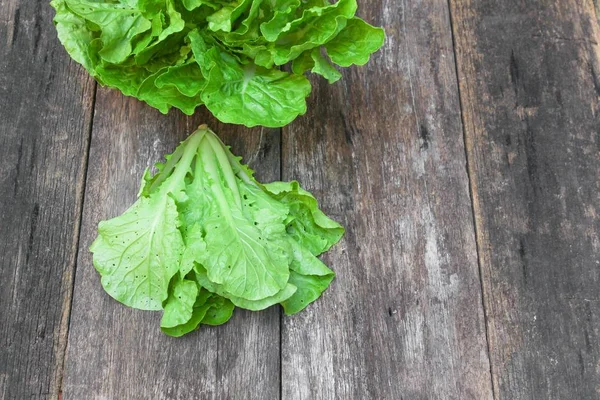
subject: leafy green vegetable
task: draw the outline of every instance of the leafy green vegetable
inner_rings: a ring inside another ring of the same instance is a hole
[[[334,278],[334,273],[316,257],[339,241],[345,231],[340,225],[326,216],[318,207],[316,199],[296,182],[275,182],[263,185],[254,179],[253,172],[228,150],[212,131],[203,125],[162,162],[156,165],[157,173],[152,177],[148,171],[144,174],[138,200],[120,216],[99,224],[98,236],[91,247],[95,267],[102,277],[101,282],[107,293],[117,300],[129,306],[146,310],[164,310],[160,328],[168,335],[180,336],[195,329],[201,324],[216,325],[224,323],[231,317],[234,306],[258,311],[280,302],[288,315],[299,312],[320,296]]]
[[[174,106],[190,116],[199,105],[204,105],[221,121],[251,126],[260,125],[271,127],[284,126],[306,111],[306,97],[310,94],[311,85],[303,73],[307,71],[322,75],[331,83],[341,79],[341,74],[334,66],[364,65],[384,41],[384,32],[355,17],[357,7],[356,0],[301,0],[52,0],[51,4],[56,10],[55,22],[59,38],[70,55],[100,83],[121,90],[124,94],[136,97],[165,113]],[[279,66],[292,63],[292,72],[282,71]]]

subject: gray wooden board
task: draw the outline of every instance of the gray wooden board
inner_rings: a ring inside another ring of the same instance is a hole
[[[51,20],[53,14],[45,2],[0,0],[0,255],[0,395],[1,399],[44,399],[58,396],[66,341],[68,314],[77,246],[77,239],[94,84],[69,58],[58,43]]]
[[[280,360],[279,341],[279,310],[273,309],[256,314],[237,310],[228,325],[217,327],[206,327],[180,338],[169,338],[159,330],[160,314],[130,309],[111,299],[103,290],[87,249],[95,237],[98,221],[121,214],[134,200],[143,171],[175,148],[176,144],[203,122],[208,122],[233,149],[236,154],[247,156],[251,165],[255,165],[259,179],[278,179],[280,170],[279,143],[280,130],[245,129],[215,123],[200,112],[193,118],[187,118],[175,111],[165,116],[134,99],[124,97],[115,91],[100,89],[97,97],[85,197],[79,256],[77,266],[63,393],[64,400],[97,399],[272,399],[279,397]]]
[[[491,398],[523,399],[600,398],[599,202],[600,176],[600,35],[597,0],[538,2],[471,0],[447,2],[362,1],[360,13],[370,22],[387,27],[387,44],[367,67],[352,67],[344,72],[344,80],[331,86],[316,78],[308,114],[285,129],[282,142],[279,130],[243,129],[215,123],[202,112],[190,119],[174,111],[167,117],[134,100],[102,88],[97,98],[88,169],[85,176],[94,84],[60,47],[50,20],[53,14],[47,3],[0,0],[0,178],[4,187],[0,195],[0,341],[0,399],[43,399],[59,397],[75,264],[75,286],[62,398],[67,399],[358,399]],[[134,201],[141,173],[206,118],[237,154],[245,155],[261,180],[279,179],[281,167],[285,180],[298,179],[320,199],[323,209],[348,227],[345,239],[322,259],[339,273],[329,292],[304,312],[281,320],[277,307],[260,313],[238,312],[226,326],[204,329],[180,339],[167,338],[159,331],[160,314],[127,309],[104,294],[88,252],[98,221],[117,215]]]
[[[503,0],[451,0],[462,104],[487,317],[495,393],[498,399],[600,399],[600,175],[600,32],[593,0],[559,0],[548,2],[518,2]]]
[[[337,272],[337,278],[324,297],[296,316],[282,319],[282,399],[491,399],[492,390],[473,224],[448,8],[446,2],[432,1],[414,2],[387,0],[362,5],[361,13],[369,23],[385,26],[388,37],[383,49],[364,67],[346,69],[343,80],[332,86],[317,78],[307,114],[283,130],[283,179],[297,179],[316,195],[325,211],[347,227],[345,239],[322,258]]]

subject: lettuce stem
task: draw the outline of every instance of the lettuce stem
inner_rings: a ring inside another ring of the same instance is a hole
[[[220,211],[230,224],[233,226],[233,221],[230,209],[224,193],[220,184],[220,175],[218,170],[216,156],[213,148],[208,140],[204,140],[200,143],[199,152],[199,156],[202,158],[205,170],[208,174],[212,181],[210,186],[212,194],[213,194],[218,204]]]
[[[184,186],[184,180],[186,175],[189,171],[193,160],[196,155],[197,150],[208,129],[204,126],[201,126],[198,130],[193,133],[186,141],[183,152],[172,174],[168,177],[169,185],[164,189],[167,193],[172,191],[177,185]]]
[[[228,187],[232,190],[234,197],[236,203],[241,211],[242,207],[241,198],[236,178],[228,157],[220,141],[213,132],[209,130],[205,138],[209,141],[221,169],[224,178],[227,183]]]
[[[230,152],[225,144],[221,141],[219,137],[215,135],[215,137],[218,142],[223,149],[226,154],[233,171],[237,177],[241,179],[245,183],[254,186],[258,186],[252,177],[247,174],[241,164],[239,160]]]

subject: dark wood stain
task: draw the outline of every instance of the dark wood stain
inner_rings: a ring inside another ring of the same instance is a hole
[[[510,62],[510,72],[511,80],[513,87],[515,95],[515,98],[518,98],[519,80],[520,80],[519,73],[519,69],[515,56],[514,51],[511,51]]]
[[[13,18],[12,23],[13,24],[12,35],[11,46],[15,46],[14,45],[17,39],[19,32],[20,22],[21,24],[20,17],[20,8],[16,8]]]
[[[589,66],[590,71],[593,85],[597,95],[598,96],[600,97],[600,80],[592,63],[590,63]]]
[[[430,138],[430,134],[428,130],[425,125],[421,124],[420,129],[421,146],[419,147],[423,150],[427,150],[429,147]]]

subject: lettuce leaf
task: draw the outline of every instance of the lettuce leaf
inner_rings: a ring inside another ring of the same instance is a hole
[[[164,162],[156,165],[156,175],[145,172],[137,201],[121,215],[99,224],[98,235],[91,247],[95,267],[101,276],[102,285],[108,294],[125,305],[146,310],[163,310],[161,330],[170,336],[179,336],[192,331],[202,324],[216,325],[226,322],[231,316],[234,306],[257,311],[280,303],[287,315],[297,313],[317,299],[333,280],[335,274],[317,258],[343,237],[344,229],[319,209],[316,199],[296,182],[275,182],[263,185],[254,179],[252,171],[240,162],[210,129],[202,126],[179,146]]]
[[[82,65],[100,84],[119,89],[123,94],[135,97],[165,113],[174,107],[191,116],[199,105],[204,105],[222,122],[253,126],[282,127],[306,112],[306,98],[311,92],[310,81],[303,75],[307,70],[322,75],[332,84],[343,76],[334,66],[364,65],[384,41],[383,29],[373,27],[355,16],[357,7],[356,0],[339,0],[333,3],[327,0],[284,0],[280,1],[248,0],[225,1],[219,0],[52,0],[51,4],[56,10],[55,22],[59,39],[73,59]],[[279,68],[290,62],[294,68]]]

